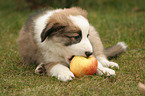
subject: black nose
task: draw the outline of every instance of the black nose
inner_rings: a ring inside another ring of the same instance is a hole
[[[88,58],[90,55],[92,55],[92,53],[88,51],[86,51],[85,54]]]

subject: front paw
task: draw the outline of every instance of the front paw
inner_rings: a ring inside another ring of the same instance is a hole
[[[35,73],[41,75],[42,75],[46,74],[46,70],[44,64],[42,63],[40,64],[39,64],[35,70]]]
[[[69,68],[63,65],[59,64],[55,65],[50,71],[50,75],[53,76],[57,77],[59,81],[60,80],[65,82],[73,79],[74,78],[75,78],[74,74],[69,70]]]
[[[114,67],[118,69],[119,69],[119,65],[117,63],[108,61],[107,59],[102,58],[100,59],[99,57],[98,61],[99,60],[101,64],[105,67],[109,67],[113,68]]]
[[[108,68],[102,67],[103,68],[98,68],[96,74],[101,75],[105,74],[107,76],[115,76],[116,75],[114,70]]]
[[[114,68],[115,68],[119,69],[119,65],[117,63],[113,62],[109,62],[111,61],[107,62],[109,63],[109,67]]]
[[[59,80],[66,82],[66,81],[73,80],[73,78],[75,78],[74,74],[70,71],[63,71],[59,73],[57,79],[58,77],[58,81]]]

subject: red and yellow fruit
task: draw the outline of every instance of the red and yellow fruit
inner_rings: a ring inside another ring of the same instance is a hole
[[[70,65],[70,69],[72,73],[76,76],[80,77],[81,76],[88,75],[92,75],[96,73],[97,69],[98,63],[97,59],[93,56],[91,54],[91,56],[87,58],[85,57],[80,56],[76,56],[71,60]]]

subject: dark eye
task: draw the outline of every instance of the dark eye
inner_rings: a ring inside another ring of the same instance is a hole
[[[67,46],[78,43],[81,41],[82,37],[82,32],[80,31],[76,32],[75,32],[71,34],[66,36],[67,37],[69,38],[67,43],[65,45]]]
[[[87,34],[87,37],[91,36],[89,35],[91,34]]]
[[[81,31],[77,33],[80,33],[77,35],[72,37],[76,40],[79,40],[82,36]]]
[[[82,36],[79,35],[74,37],[73,38],[77,40],[78,39]]]

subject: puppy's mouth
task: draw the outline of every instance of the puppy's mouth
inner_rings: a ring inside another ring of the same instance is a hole
[[[71,61],[74,57],[76,55],[72,55],[69,59],[68,57],[68,61],[71,62]]]

